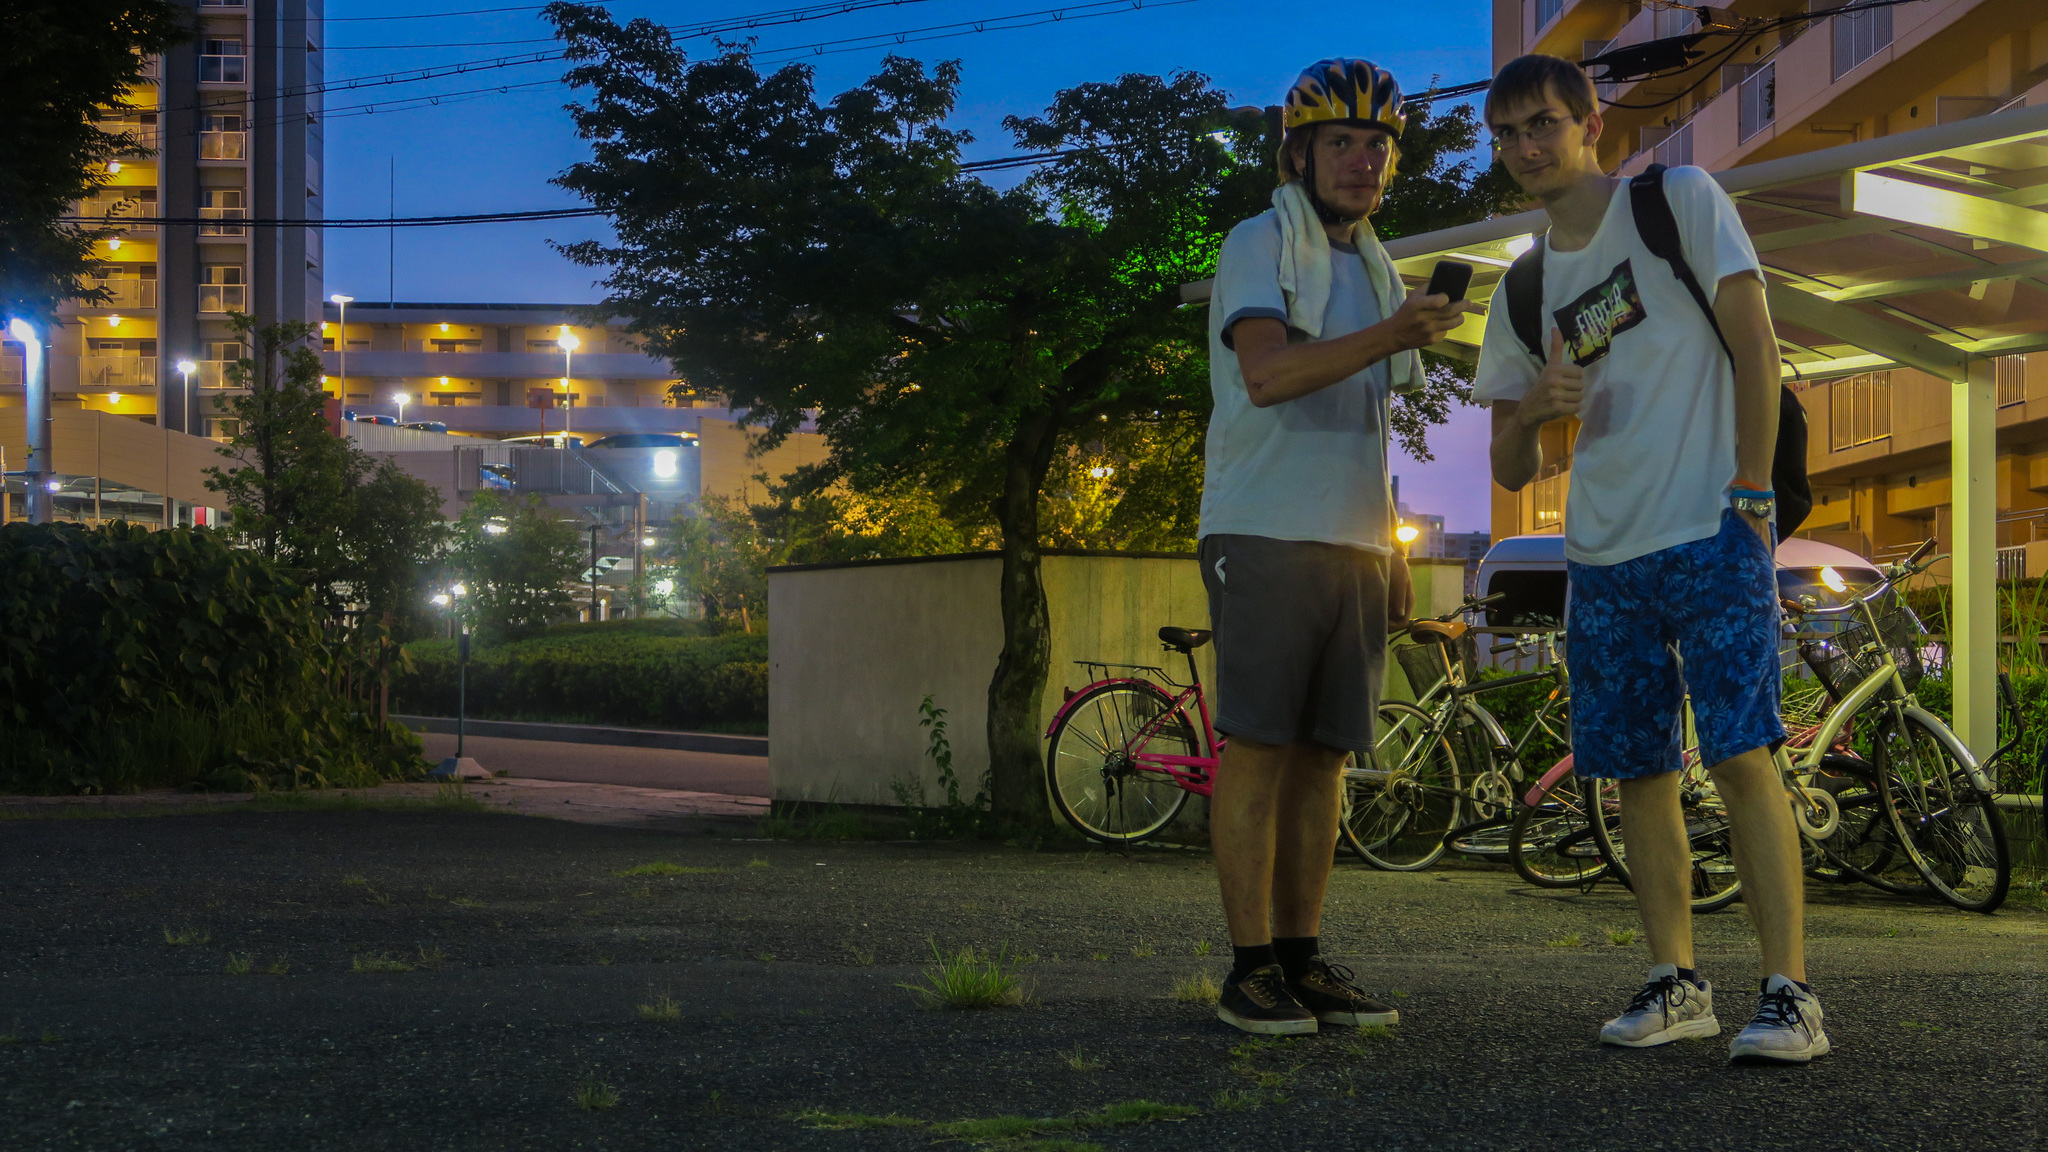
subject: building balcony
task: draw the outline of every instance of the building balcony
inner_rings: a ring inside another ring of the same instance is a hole
[[[226,84],[247,84],[247,55],[214,55],[202,54],[199,58],[199,81],[203,84],[213,83]]]
[[[227,377],[227,370],[234,365],[237,361],[217,360],[198,361],[197,384],[202,389],[223,389],[240,387]]]
[[[158,361],[155,357],[88,357],[79,358],[79,386],[84,387],[98,387],[118,389],[134,389],[153,388],[157,385]]]
[[[106,289],[111,294],[104,301],[81,305],[89,308],[112,309],[154,309],[158,302],[158,281],[127,278],[89,278],[86,282],[89,287]]]
[[[209,285],[203,284],[198,286],[198,311],[202,313],[223,313],[233,311],[247,311],[247,285]]]
[[[470,379],[556,380],[563,376],[563,357],[560,353],[389,351],[351,351],[347,363],[349,377],[395,378],[448,377]],[[575,379],[668,380],[677,378],[674,369],[667,363],[642,354],[624,353],[575,354],[572,366]],[[327,372],[338,375],[341,365],[339,352],[324,351],[321,358]]]
[[[155,204],[146,204],[138,198],[101,195],[78,201],[78,216],[104,221],[127,232],[154,232],[157,226],[153,223],[133,222],[125,218],[155,216]]]
[[[200,144],[199,158],[203,160],[241,160],[246,158],[246,131],[203,131],[199,134]]]
[[[240,237],[246,235],[246,227],[238,223],[226,223],[230,221],[239,221],[247,219],[247,209],[236,207],[203,207],[198,210],[202,220],[221,221],[199,225],[199,235],[214,237]]]

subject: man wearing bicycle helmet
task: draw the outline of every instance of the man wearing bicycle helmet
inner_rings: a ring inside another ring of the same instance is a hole
[[[1636,1048],[1719,1034],[1710,984],[1696,972],[1691,929],[1693,855],[1681,800],[1683,716],[1688,695],[1700,751],[1732,833],[1734,864],[1760,945],[1762,986],[1758,1012],[1730,1046],[1732,1060],[1801,1064],[1830,1051],[1819,1003],[1804,981],[1802,873],[1797,831],[1772,751],[1786,737],[1779,715],[1779,614],[1772,556],[1772,470],[1779,410],[1778,354],[1757,257],[1731,200],[1704,170],[1684,166],[1623,181],[1600,171],[1595,147],[1603,127],[1593,82],[1577,64],[1537,54],[1510,61],[1494,80],[1484,112],[1500,163],[1547,212],[1550,227],[1493,298],[1473,398],[1493,406],[1492,477],[1511,492],[1524,487],[1543,465],[1539,429],[1557,420],[1577,423],[1565,531],[1573,751],[1579,775],[1618,780],[1625,857],[1654,962],[1646,985],[1599,1034],[1603,1043]],[[1527,331],[1516,332],[1516,279],[1541,301],[1523,314]]]
[[[1338,831],[1342,763],[1348,754],[1369,752],[1389,620],[1404,621],[1414,600],[1405,564],[1392,548],[1393,510],[1386,465],[1390,393],[1422,385],[1418,349],[1438,341],[1472,306],[1407,292],[1367,221],[1393,173],[1405,111],[1395,78],[1366,60],[1332,58],[1304,70],[1287,96],[1275,208],[1234,228],[1222,248],[1209,311],[1213,411],[1208,435],[1200,553],[1217,645],[1218,729],[1230,737],[1217,771],[1211,814],[1212,840],[1235,959],[1218,1004],[1222,1020],[1259,1035],[1314,1032],[1319,1024],[1395,1023],[1394,1009],[1367,996],[1319,956],[1320,915]]]

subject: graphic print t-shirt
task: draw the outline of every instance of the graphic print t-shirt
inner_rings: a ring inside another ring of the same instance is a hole
[[[1554,332],[1563,336],[1566,357],[1586,369],[1586,388],[1571,469],[1564,525],[1567,557],[1582,564],[1611,565],[1717,533],[1736,469],[1733,371],[1704,314],[1665,261],[1646,250],[1634,226],[1628,185],[1618,186],[1594,239],[1581,251],[1545,251],[1543,302],[1545,348]],[[1683,251],[1711,302],[1721,278],[1747,271],[1761,276],[1760,265],[1733,203],[1705,170],[1690,166],[1668,169],[1663,184],[1679,225]],[[1543,370],[1512,329],[1504,295],[1491,303],[1473,395],[1474,403],[1523,399]]]
[[[1252,406],[1234,349],[1232,330],[1241,320],[1261,316],[1287,321],[1287,302],[1279,284],[1281,230],[1277,215],[1270,210],[1235,227],[1222,247],[1210,305],[1209,339],[1213,410],[1207,436],[1205,478],[1199,535],[1234,534],[1345,545],[1385,554],[1391,551],[1391,505],[1386,460],[1390,401],[1388,364],[1380,362],[1316,392],[1264,408]],[[1361,256],[1352,245],[1332,244],[1332,285],[1318,339],[1329,340],[1378,324],[1383,314]],[[1307,334],[1289,327],[1289,342],[1307,341]]]

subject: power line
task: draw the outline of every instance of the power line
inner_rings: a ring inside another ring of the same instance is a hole
[[[604,215],[603,210],[595,208],[564,208],[513,212],[392,218],[296,219],[225,219],[209,217],[153,217],[75,216],[58,218],[61,223],[133,226],[177,226],[200,225],[216,227],[278,228],[297,227],[341,228],[433,227],[485,223],[502,223],[586,218]]]
[[[925,3],[931,0],[835,0],[831,2],[690,24],[666,26],[671,42],[818,20],[881,7],[900,7],[908,4]],[[436,44],[404,45],[328,46],[325,51],[390,50],[413,48],[488,47],[554,42],[559,38],[550,36],[530,39],[477,41]]]

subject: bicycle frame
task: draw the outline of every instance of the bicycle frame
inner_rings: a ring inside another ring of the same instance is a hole
[[[1125,751],[1138,768],[1163,773],[1182,789],[1205,798],[1213,795],[1213,775],[1228,738],[1216,735],[1192,653],[1187,653],[1192,682],[1185,687],[1168,681],[1179,692],[1168,692],[1166,687],[1140,676],[1104,676],[1071,693],[1049,722],[1043,737],[1050,738],[1078,701],[1100,686],[1128,685],[1152,688],[1170,696],[1172,704],[1140,728]],[[1204,745],[1215,754],[1208,756],[1184,756],[1131,750],[1143,747],[1175,718],[1198,721]],[[1117,667],[1156,671],[1166,680],[1163,669],[1094,661],[1075,661],[1085,667],[1105,670]],[[1191,700],[1195,711],[1188,711]]]

